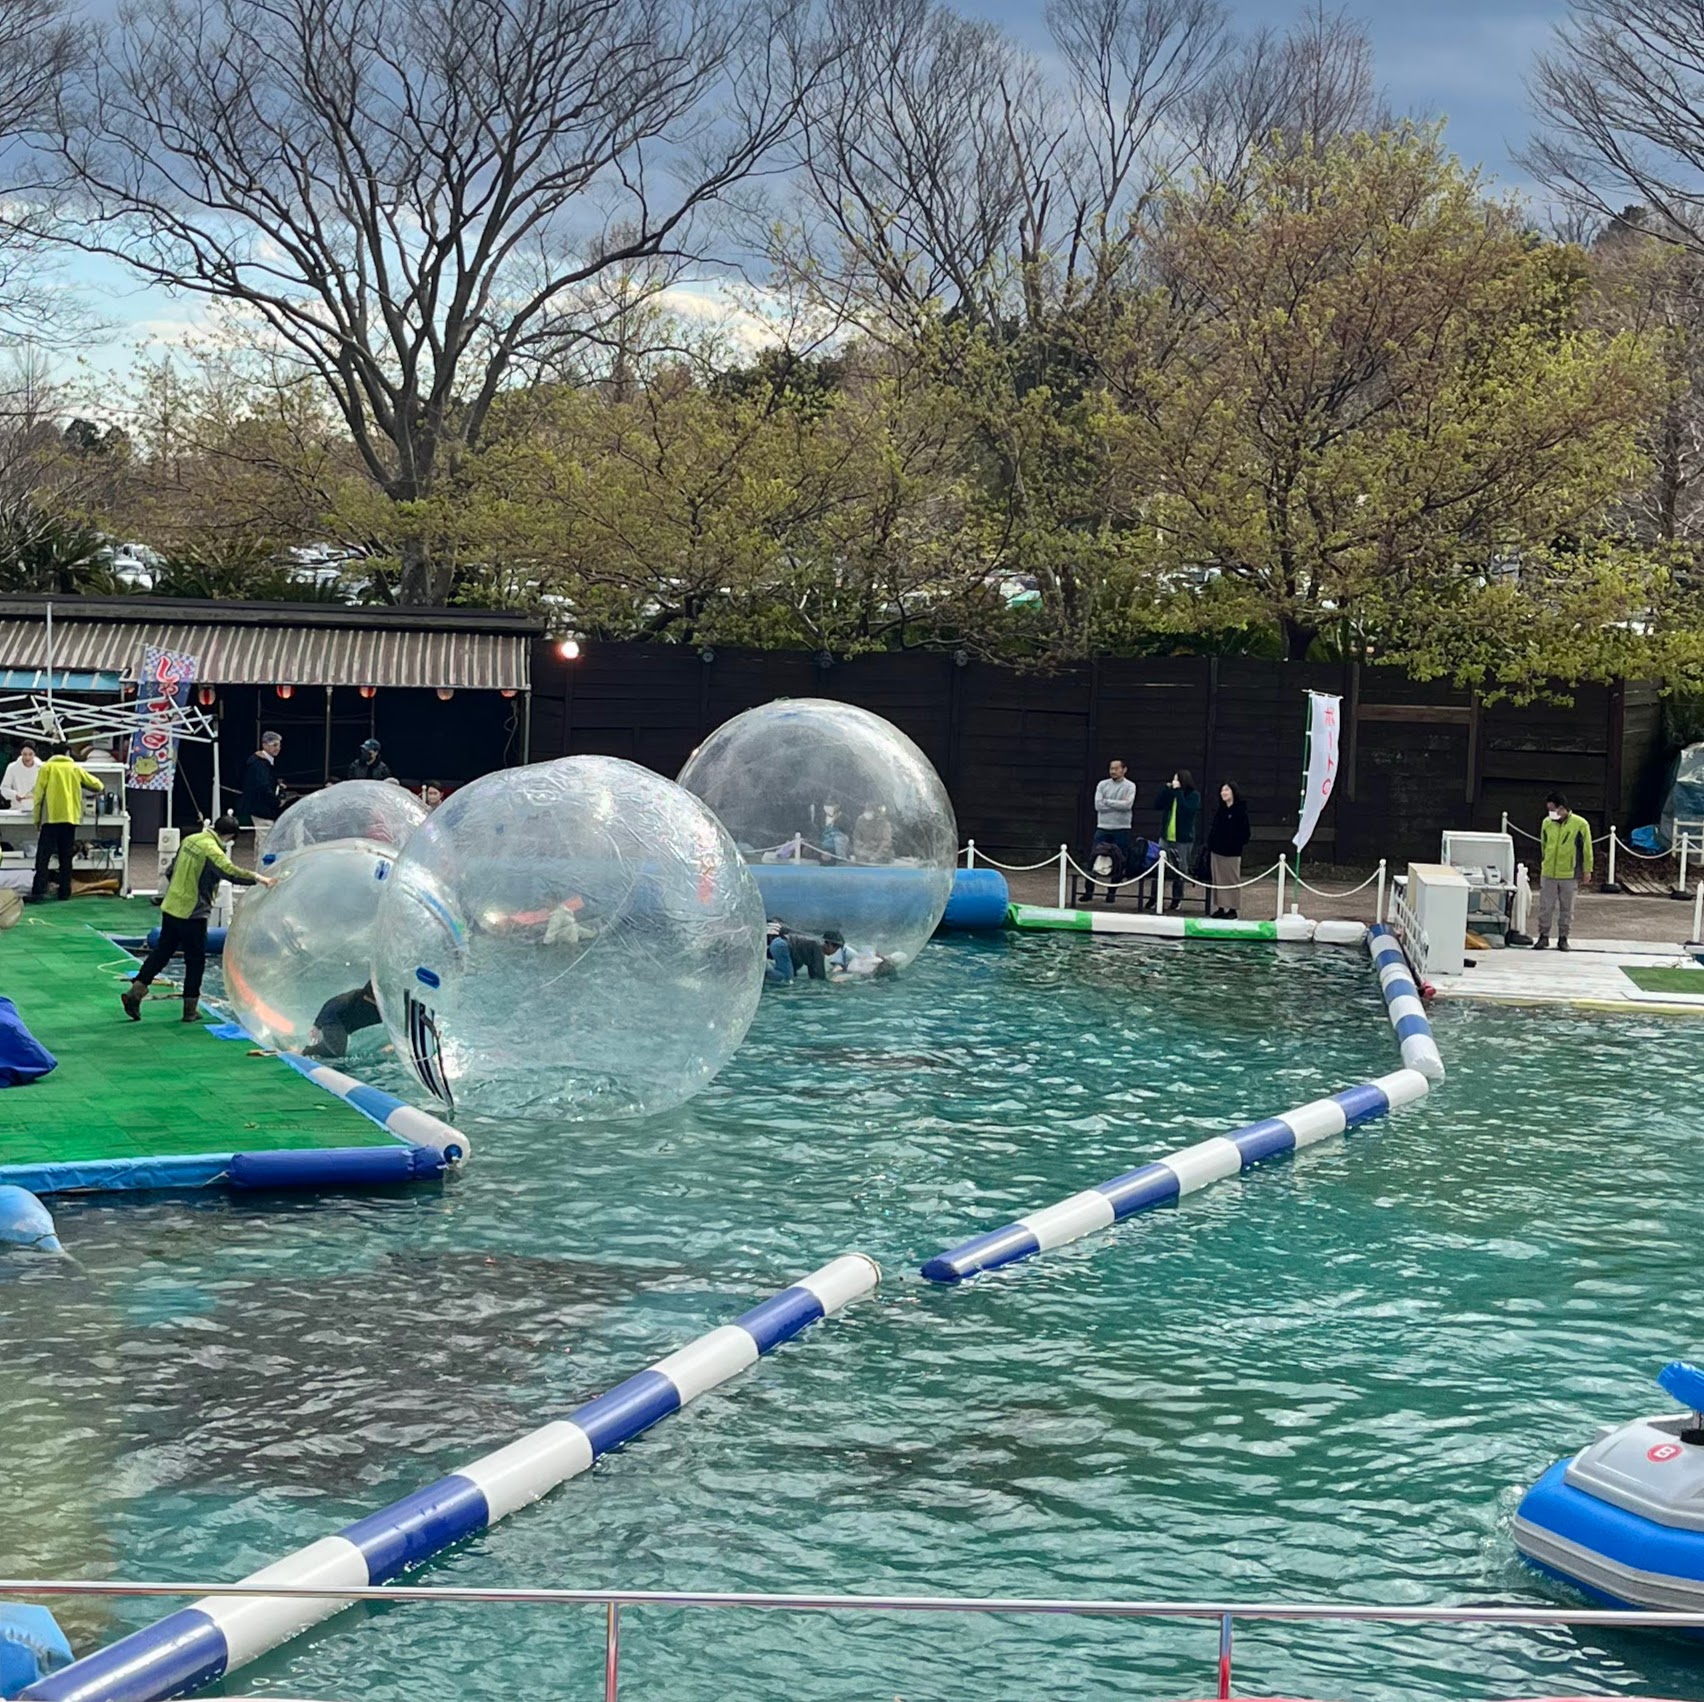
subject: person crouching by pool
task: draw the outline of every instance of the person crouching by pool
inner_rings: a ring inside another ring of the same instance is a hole
[[[1209,831],[1207,845],[1210,861],[1212,916],[1223,919],[1235,919],[1238,913],[1239,891],[1242,879],[1242,854],[1252,835],[1247,810],[1233,783],[1227,781],[1220,787],[1219,804]]]
[[[1171,899],[1167,909],[1175,911],[1181,907],[1184,875],[1188,870],[1189,853],[1194,843],[1201,800],[1189,769],[1178,769],[1156,796],[1154,807],[1159,819],[1159,837],[1168,868]],[[1158,911],[1160,902],[1159,876],[1156,871],[1153,899],[1142,908]]]
[[[1572,812],[1565,796],[1553,792],[1546,800],[1547,816],[1541,827],[1541,891],[1538,935],[1533,943],[1534,949],[1547,949],[1553,920],[1558,926],[1558,950],[1569,950],[1569,939],[1575,899],[1580,884],[1593,872],[1593,851],[1590,830],[1584,818]]]
[[[775,983],[791,983],[802,969],[811,980],[823,981],[828,979],[825,944],[824,939],[787,929],[780,920],[772,918],[766,923],[767,955],[766,980]]]
[[[227,856],[227,846],[241,831],[236,817],[226,813],[211,827],[185,837],[168,871],[168,886],[160,903],[162,915],[158,941],[120,998],[125,1014],[133,1021],[140,1021],[141,1006],[151,983],[180,951],[184,959],[183,1022],[198,1021],[200,992],[205,968],[208,919],[213,898],[222,877],[240,885],[275,886],[276,879],[241,869]]]
[[[346,1056],[349,1039],[354,1033],[380,1025],[382,1021],[371,981],[362,987],[336,996],[326,1002],[316,1016],[308,1046],[303,1049],[303,1056],[313,1059],[342,1059]]]

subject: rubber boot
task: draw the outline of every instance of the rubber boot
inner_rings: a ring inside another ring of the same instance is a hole
[[[193,1000],[185,999],[182,1018],[182,1022],[187,1024],[200,1022],[199,1005],[199,1000]]]
[[[141,1006],[146,995],[146,989],[133,980],[121,995],[121,1003],[128,1018],[133,1021],[140,1021],[141,1013]]]

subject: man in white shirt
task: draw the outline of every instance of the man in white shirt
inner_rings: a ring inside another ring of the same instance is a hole
[[[1110,902],[1117,895],[1112,881],[1122,877],[1130,862],[1132,817],[1136,794],[1135,783],[1128,778],[1125,763],[1119,759],[1111,759],[1108,776],[1097,784],[1095,795],[1095,846],[1109,845],[1117,848],[1120,860],[1119,869],[1107,868],[1107,896]],[[1092,879],[1086,886],[1084,901],[1092,901],[1095,892]],[[1101,873],[1092,860],[1091,871]]]
[[[41,771],[33,744],[25,743],[0,778],[0,806],[9,809],[27,809],[31,807],[37,779]]]

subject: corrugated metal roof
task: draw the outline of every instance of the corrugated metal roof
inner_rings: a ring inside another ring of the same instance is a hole
[[[347,626],[291,625],[287,616],[265,625],[79,620],[58,614],[53,627],[54,669],[117,671],[134,680],[144,647],[152,645],[197,656],[199,680],[226,685],[356,685],[527,690],[530,685],[530,637],[519,635],[416,627],[405,630]],[[47,666],[46,626],[40,619],[0,619],[0,668],[41,669]]]

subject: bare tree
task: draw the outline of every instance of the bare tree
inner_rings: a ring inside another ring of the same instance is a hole
[[[1534,107],[1546,128],[1522,157],[1522,163],[1562,199],[1603,219],[1613,218],[1629,201],[1643,206],[1647,231],[1704,253],[1704,14],[1695,0],[1574,0],[1569,19],[1557,28],[1553,50],[1540,55],[1529,87]]]
[[[400,507],[426,501],[481,434],[494,403],[514,374],[593,327],[600,279],[698,251],[704,214],[759,165],[791,125],[818,51],[807,9],[773,0],[137,0],[62,105],[60,153],[86,214],[76,245],[121,259],[149,282],[236,304],[327,388],[373,482]],[[404,521],[400,589],[405,602],[444,601],[454,573]]]
[[[1241,41],[1220,63],[1193,100],[1190,129],[1197,166],[1209,181],[1232,186],[1244,181],[1257,150],[1324,144],[1359,130],[1383,128],[1388,121],[1375,84],[1372,44],[1364,27],[1345,12],[1329,13],[1318,5],[1285,33],[1262,31]]]
[[[27,140],[52,111],[61,86],[79,60],[86,38],[78,25],[67,18],[64,0],[5,0],[0,6],[0,335],[9,339],[50,337],[72,320],[71,299],[45,276],[51,269],[48,241],[55,227],[56,199]]]
[[[783,272],[853,319],[888,318],[910,328],[935,307],[977,323],[1002,319],[1023,299],[1013,280],[1026,258],[1038,261],[1046,249],[1054,208],[1054,164],[1065,130],[1033,59],[990,24],[968,21],[930,0],[839,0],[835,34],[847,49],[805,102],[795,156],[803,209],[799,226],[774,254]]]
[[[1086,266],[1093,284],[1105,283],[1131,249],[1152,195],[1193,160],[1191,117],[1204,92],[1216,82],[1232,46],[1222,7],[1214,0],[1048,0],[1047,23],[1069,74],[1079,144],[1071,155],[1069,245],[1062,265],[1069,296]]]

